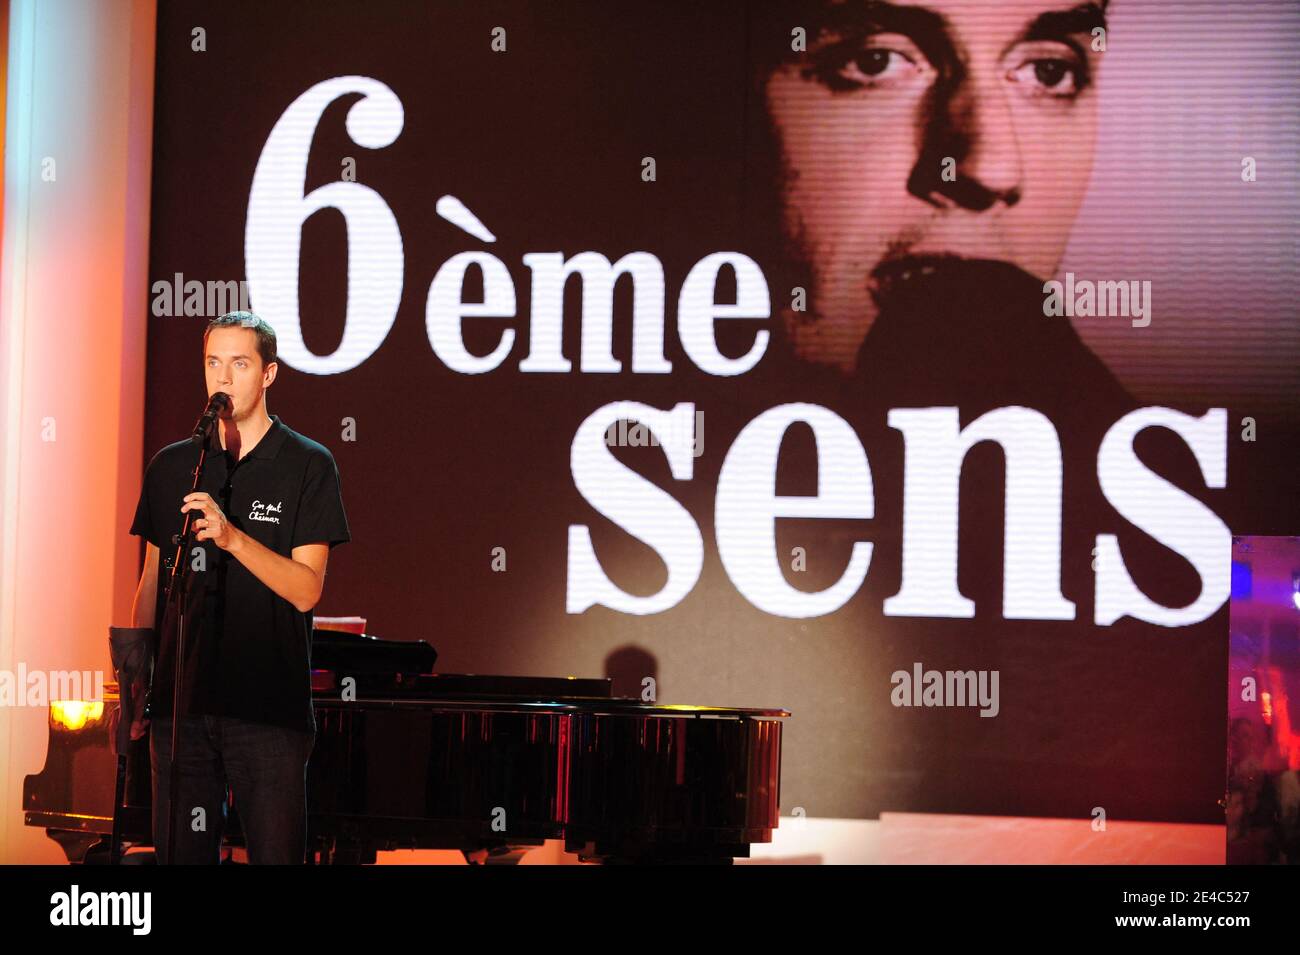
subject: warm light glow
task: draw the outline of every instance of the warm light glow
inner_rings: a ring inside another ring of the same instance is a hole
[[[52,723],[65,729],[75,731],[81,729],[88,723],[101,721],[104,713],[104,703],[74,700],[52,701],[50,709]]]

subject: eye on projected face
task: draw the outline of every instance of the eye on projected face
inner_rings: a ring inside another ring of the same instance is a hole
[[[801,357],[851,370],[874,317],[872,274],[882,262],[911,255],[952,255],[1005,261],[1046,280],[1055,272],[1086,188],[1092,164],[1096,122],[1094,81],[1102,54],[1093,49],[1094,29],[1106,26],[1101,4],[1072,5],[1046,0],[926,0],[915,5],[869,2],[835,5],[823,11],[806,52],[787,59],[767,77],[762,88],[783,171],[781,224],[791,253],[809,277],[809,308],[816,321],[786,327]]]

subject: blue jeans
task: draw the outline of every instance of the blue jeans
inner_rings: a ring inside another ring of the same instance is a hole
[[[305,860],[306,794],[306,768],[316,736],[312,733],[222,716],[201,715],[182,718],[179,746],[180,813],[176,822],[177,842],[175,864],[218,864],[226,819],[227,789],[233,790],[251,864],[302,864]],[[169,802],[168,797],[172,724],[170,716],[151,721],[150,736],[154,844],[159,865],[166,862]]]

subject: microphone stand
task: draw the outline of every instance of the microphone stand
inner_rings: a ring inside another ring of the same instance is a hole
[[[186,610],[193,579],[189,561],[185,559],[193,538],[192,523],[196,510],[186,511],[181,533],[172,538],[177,547],[171,563],[162,620],[166,621],[168,614],[174,603],[177,611],[177,622],[173,672],[171,752],[168,788],[169,813],[166,864],[173,864],[175,856],[176,823],[179,800],[179,766],[177,758],[181,721],[186,639]],[[205,413],[196,427],[193,438],[200,441],[199,459],[193,473],[192,493],[200,490],[206,459],[208,437],[217,420],[216,416]],[[146,703],[146,714],[151,705]],[[153,688],[151,683],[150,702]]]

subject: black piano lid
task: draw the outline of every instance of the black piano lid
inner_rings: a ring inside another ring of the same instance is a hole
[[[750,718],[775,719],[791,717],[791,712],[778,708],[752,708],[705,706],[679,704],[645,703],[635,699],[607,698],[538,698],[505,694],[473,696],[466,694],[457,694],[445,697],[427,696],[358,696],[355,700],[345,701],[332,695],[314,693],[313,704],[317,709],[347,709],[361,707],[410,708],[433,710],[465,710],[527,713],[537,715],[604,715],[634,717],[718,719],[739,719]]]

